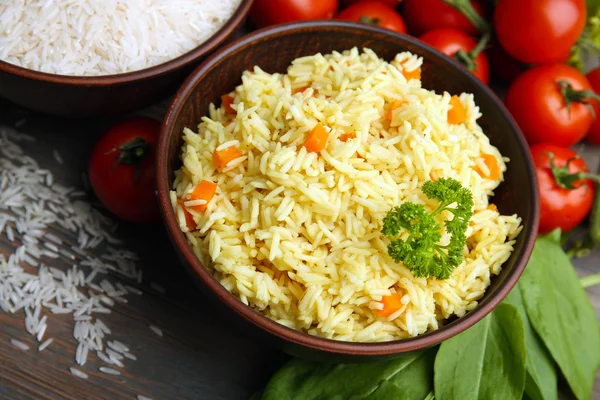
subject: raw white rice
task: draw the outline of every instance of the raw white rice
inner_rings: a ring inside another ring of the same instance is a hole
[[[112,341],[108,341],[107,343],[108,347],[109,347],[115,351],[119,352],[120,353],[125,353],[129,351],[129,348],[121,342],[120,342],[116,340]]]
[[[151,282],[150,287],[156,291],[161,294],[165,294],[166,293],[166,289],[165,289],[161,286],[158,284],[154,282]]]
[[[80,343],[77,349],[76,354],[76,362],[81,366],[85,365],[86,361],[87,361],[88,349],[87,345],[84,343]]]
[[[39,353],[40,352],[47,348],[52,343],[54,339],[53,338],[49,338],[41,344],[40,345],[38,348]]]
[[[122,360],[124,357],[119,353],[109,348],[107,348],[106,351],[106,353],[109,357],[110,358],[114,360]]]
[[[154,325],[150,325],[149,328],[150,330],[158,336],[161,337],[163,337],[163,333],[161,329],[158,327]]]
[[[53,150],[53,156],[56,161],[60,164],[62,165],[64,163],[62,158],[57,149]]]
[[[166,62],[190,51],[209,38],[229,20],[242,0],[177,0],[112,0],[99,2],[90,0],[73,1],[69,0],[12,0],[0,2],[0,60],[34,70],[63,75],[102,75],[123,73],[143,69]]]
[[[43,314],[71,314],[74,321],[73,334],[78,343],[75,353],[76,362],[81,365],[87,363],[89,350],[99,354],[104,348],[104,340],[110,340],[111,331],[94,313],[110,313],[102,294],[86,289],[99,288],[102,280],[105,286],[111,287],[121,301],[126,301],[127,290],[114,276],[121,276],[135,281],[140,274],[135,263],[137,257],[132,252],[105,244],[119,242],[113,236],[116,225],[81,198],[73,188],[65,187],[59,182],[55,182],[50,172],[40,167],[37,161],[27,155],[25,146],[34,139],[11,128],[0,126],[0,228],[0,234],[4,234],[14,246],[6,255],[0,254],[0,307],[4,313],[25,315],[24,329],[41,343],[47,332],[52,331],[52,317]],[[85,249],[75,245],[71,247],[72,253],[60,247],[63,243],[62,236],[67,243],[77,240]],[[18,340],[10,339],[13,346],[26,350],[30,347]],[[39,345],[38,351],[43,351],[54,341],[51,337]],[[48,179],[53,182],[51,186],[46,185]]]
[[[117,370],[110,368],[104,367],[100,367],[99,370],[100,371],[106,374],[115,375],[121,375],[121,373]]]
[[[44,323],[38,331],[36,338],[39,341],[37,342],[41,342],[43,338],[47,328],[47,325]],[[46,318],[45,316],[44,318]]]
[[[11,344],[15,347],[24,351],[25,351],[29,350],[29,346],[22,342],[11,338],[10,341]]]
[[[142,295],[143,293],[142,291],[136,288],[129,285],[125,285],[125,288],[127,292],[137,295]]]
[[[480,113],[471,94],[461,93],[458,99],[466,111],[466,120],[458,125],[448,123],[451,94],[437,94],[421,87],[420,79],[406,79],[402,73],[420,68],[423,60],[409,53],[400,53],[388,64],[367,48],[362,52],[355,48],[346,52],[297,58],[284,74],[269,74],[257,67],[243,74],[241,84],[232,92],[234,115],[212,105],[195,132],[185,128],[181,152],[182,168],[177,172],[170,197],[181,227],[199,259],[211,270],[222,285],[244,302],[281,324],[315,335],[345,341],[379,342],[411,337],[439,328],[450,316],[460,317],[472,310],[513,250],[514,240],[522,228],[520,217],[500,215],[489,199],[503,179],[489,179],[476,170],[483,153],[494,156],[503,174],[507,167],[497,148],[493,147],[477,123]],[[443,177],[455,179],[472,191],[475,204],[462,263],[448,280],[417,278],[404,265],[394,262],[387,253],[387,241],[380,232],[386,211],[407,201],[434,206],[420,190],[423,183]],[[218,183],[217,191],[203,212],[180,206],[203,179]],[[243,154],[243,161],[220,172],[215,168],[212,152],[235,144]],[[303,144],[316,123],[321,123],[329,133],[327,145],[321,153],[307,152]],[[378,314],[382,298],[394,291],[401,294],[402,307],[387,318]],[[185,212],[194,217],[195,229],[188,229]],[[341,140],[344,133],[355,133],[355,139]]]
[[[113,364],[112,360],[108,357],[101,351],[99,351],[98,350],[97,355],[99,359],[107,364]]]
[[[70,370],[71,374],[77,377],[84,379],[88,379],[88,375],[85,373],[73,367],[70,367]]]

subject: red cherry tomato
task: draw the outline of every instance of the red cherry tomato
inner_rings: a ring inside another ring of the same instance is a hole
[[[586,137],[588,141],[596,145],[600,145],[600,104],[597,100],[590,101],[594,108],[594,120],[590,129]],[[600,94],[600,66],[591,71],[587,74],[587,78],[596,94]]]
[[[559,227],[564,232],[568,231],[579,225],[589,213],[593,204],[595,190],[591,179],[578,179],[577,173],[588,174],[588,168],[584,160],[577,157],[576,153],[568,148],[545,143],[541,143],[530,147],[536,169],[539,187],[541,213],[540,217],[539,234],[546,234]],[[553,153],[553,162],[556,173],[551,169],[551,157],[549,153]]]
[[[443,28],[450,28],[459,30],[474,36],[479,34],[478,30],[463,16],[463,14],[447,4],[442,0],[404,0],[403,15],[407,24],[411,34],[419,36],[430,31]],[[481,3],[472,0],[471,3],[477,12],[483,17],[485,13],[485,10]]]
[[[568,58],[571,49],[581,34],[586,23],[586,7],[585,0],[498,0],[494,14],[494,24],[499,41],[509,54],[522,62],[533,64],[563,62]]]
[[[106,208],[121,219],[132,222],[151,222],[159,219],[160,215],[155,195],[156,188],[155,177],[155,155],[156,143],[160,128],[160,122],[153,119],[142,117],[134,117],[115,124],[99,139],[92,152],[88,166],[89,179],[92,187],[97,196]]]
[[[465,61],[464,55],[467,55],[477,47],[477,43],[465,33],[455,29],[439,29],[431,31],[420,37],[420,39],[443,53],[456,59],[465,65],[465,67],[469,68],[473,74],[486,84],[489,82],[489,66],[487,58],[484,52],[480,51],[474,59],[467,57],[470,61]],[[460,50],[462,57],[457,54]]]
[[[360,22],[375,25],[401,33],[406,33],[406,27],[402,18],[395,10],[384,3],[380,1],[361,1],[347,8],[338,14],[336,19],[346,20]]]
[[[402,0],[381,0],[379,1],[387,5],[392,8],[395,8],[399,6],[402,2]],[[346,7],[350,6],[359,2],[363,1],[365,0],[344,0],[343,3]]]
[[[295,21],[319,19],[331,19],[337,11],[338,5],[338,0],[254,0],[250,12],[250,19],[259,27],[263,27],[271,25]]]
[[[527,140],[531,144],[546,142],[566,147],[573,145],[581,140],[590,129],[593,119],[591,110],[586,102],[589,97],[585,95],[586,91],[592,89],[586,77],[574,68],[560,64],[536,66],[522,74],[513,82],[508,91],[505,100],[507,107],[521,128]],[[570,85],[571,89],[561,89],[561,85]],[[567,98],[570,102],[570,109],[567,108]],[[566,96],[561,92],[565,90],[569,92]],[[576,100],[581,94],[584,98]]]

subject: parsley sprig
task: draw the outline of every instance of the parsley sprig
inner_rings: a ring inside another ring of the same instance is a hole
[[[439,200],[441,204],[432,212],[428,212],[423,205],[406,202],[390,210],[384,218],[382,233],[391,240],[388,246],[388,253],[397,262],[401,262],[418,277],[434,277],[441,280],[449,278],[453,271],[463,260],[463,250],[466,243],[466,232],[469,221],[473,213],[473,197],[470,190],[462,187],[459,182],[451,178],[442,178],[437,181],[429,181],[422,185],[421,191],[429,198]],[[442,228],[436,220],[436,216],[446,211],[453,213],[453,218],[444,220],[445,230],[452,235],[448,245],[441,245]],[[410,234],[406,240],[396,237],[401,234],[403,229]]]

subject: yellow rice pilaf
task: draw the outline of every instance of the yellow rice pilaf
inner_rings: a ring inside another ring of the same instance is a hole
[[[491,276],[498,274],[513,250],[514,240],[522,228],[519,216],[501,216],[489,200],[502,179],[487,179],[488,168],[480,155],[492,155],[504,173],[507,160],[492,146],[476,121],[481,116],[471,94],[459,94],[460,102],[466,110],[466,121],[449,125],[447,118],[451,94],[438,94],[421,87],[420,79],[405,79],[421,67],[422,59],[405,51],[388,64],[372,51],[355,49],[295,59],[285,74],[269,74],[257,67],[243,74],[241,83],[232,94],[234,113],[211,106],[208,117],[203,118],[196,132],[185,128],[181,153],[182,167],[176,174],[171,197],[181,228],[201,261],[227,289],[244,302],[279,323],[314,335],[345,341],[376,342],[411,337],[439,328],[448,317],[462,316],[475,307],[489,285]],[[381,234],[382,220],[388,210],[406,201],[422,204],[429,202],[419,189],[425,181],[442,177],[454,178],[473,192],[475,207],[467,233],[468,242],[464,250],[465,260],[446,281],[414,277],[406,267],[393,261],[387,254],[387,241]],[[216,194],[208,201],[205,212],[183,204],[202,180],[217,182]],[[330,133],[324,151],[308,152],[302,144],[318,122]],[[236,145],[241,154],[219,171],[215,165],[212,152]],[[394,292],[400,294],[402,307],[387,317],[380,316],[381,298]],[[186,213],[194,219],[193,227],[186,222]],[[356,138],[342,137],[352,131]]]

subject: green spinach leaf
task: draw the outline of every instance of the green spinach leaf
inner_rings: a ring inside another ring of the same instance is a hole
[[[507,304],[500,304],[493,312],[474,326],[458,335],[442,343],[435,360],[434,374],[435,400],[477,400],[481,399],[492,400],[522,400],[525,384],[525,367],[526,361],[523,323],[518,311],[514,306]]]
[[[360,400],[364,399],[373,400],[401,399],[406,400],[423,400],[433,389],[433,365],[436,348],[420,352],[410,353],[396,360],[367,364],[328,365],[297,359],[290,361],[271,378],[262,395],[262,400],[293,400],[297,399],[308,400]]]
[[[600,330],[594,309],[580,283],[569,259],[560,246],[560,232],[557,231],[547,236],[538,238],[530,261],[520,281],[520,287],[528,317],[533,327],[544,343],[561,370],[577,398],[582,400],[591,398],[596,371],[600,365]]]
[[[517,308],[522,318],[525,336],[526,358],[526,377],[525,392],[530,399],[534,400],[554,400],[558,398],[557,387],[557,379],[555,367],[552,357],[531,325],[527,315],[521,291],[521,283],[517,284],[504,301]]]

